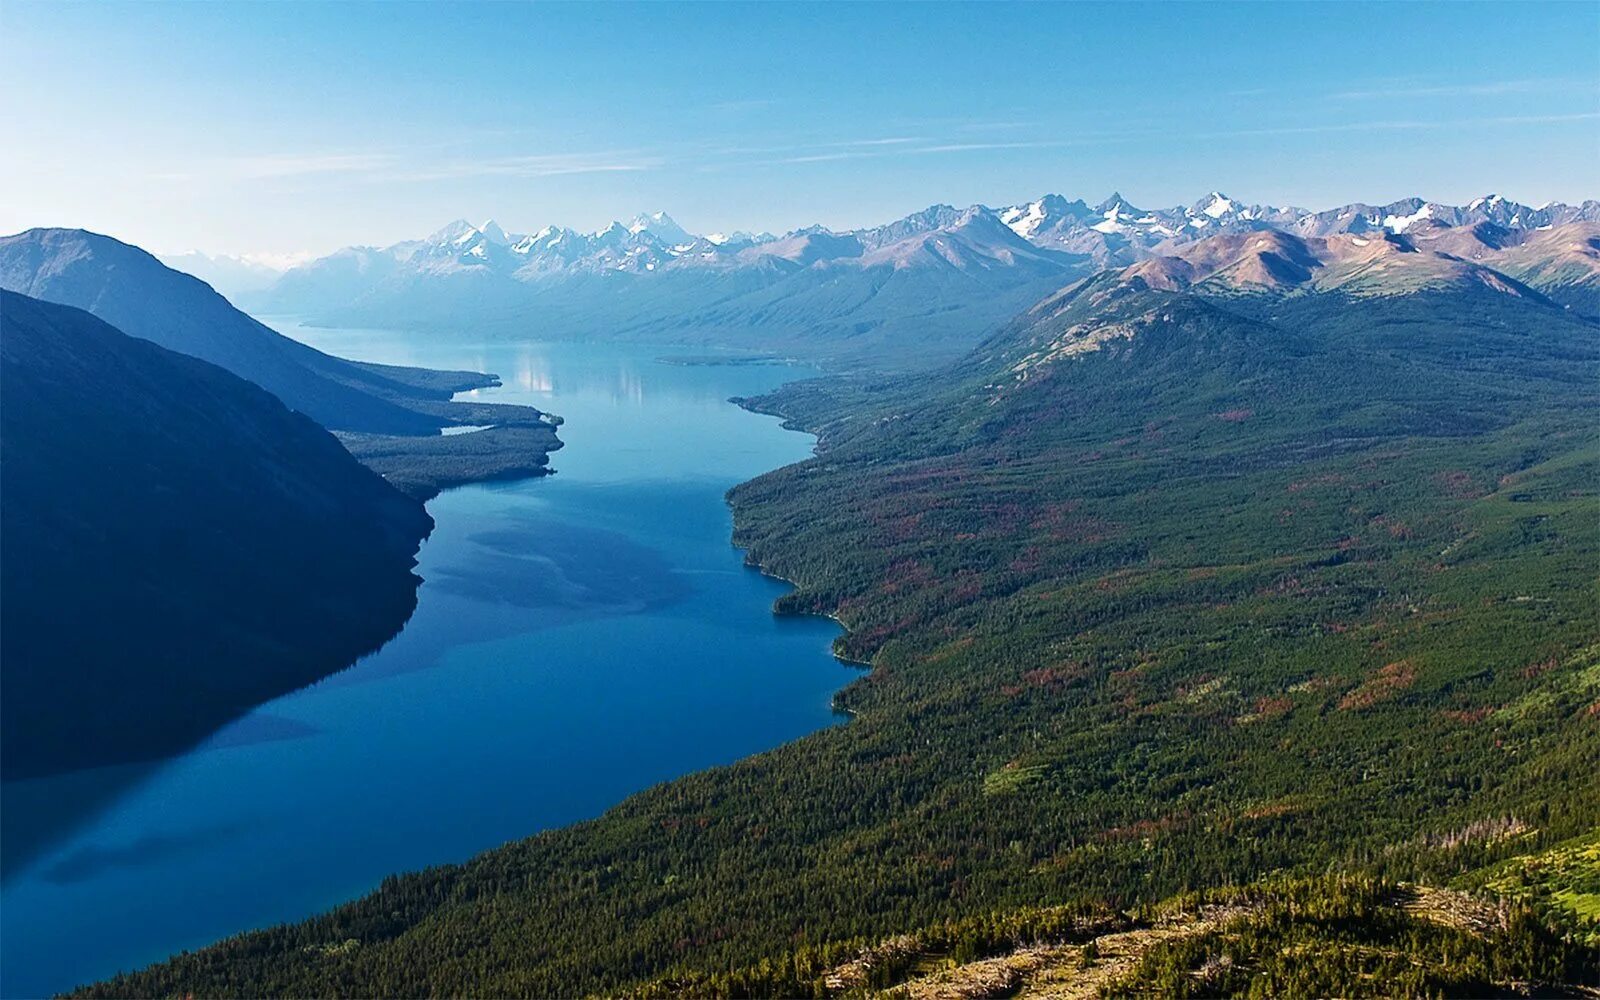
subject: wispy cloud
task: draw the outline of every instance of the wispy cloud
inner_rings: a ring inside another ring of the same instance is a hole
[[[216,159],[155,175],[160,179],[182,181],[210,178],[237,181],[283,180],[325,175],[347,175],[373,181],[413,182],[482,176],[536,177],[651,170],[663,164],[663,158],[638,151],[619,151],[439,158],[433,151],[421,156],[415,149],[405,154],[390,151],[354,152],[281,153]]]
[[[977,132],[1015,130],[1021,130],[1039,127],[1039,121],[975,121],[963,123],[957,126],[958,130],[964,132]]]
[[[1388,120],[1226,130],[1207,133],[1211,135],[1232,136],[1311,134],[1371,131],[1437,130],[1477,126],[1562,124],[1583,121],[1600,120],[1600,112],[1579,112],[1581,113],[1511,116],[1498,116],[1448,120]]]
[[[763,161],[754,161],[758,164],[762,163],[771,164],[798,164],[847,160],[886,155],[881,153],[865,152],[837,152],[806,155]]]
[[[221,158],[159,174],[160,178],[172,180],[189,180],[201,177],[219,177],[238,180],[249,180],[349,173],[369,173],[391,165],[395,161],[388,153],[281,153]]]
[[[383,179],[410,181],[418,181],[487,176],[510,177],[548,177],[581,174],[647,171],[658,168],[665,162],[661,157],[637,151],[615,151],[596,153],[568,153],[501,156],[480,158],[461,158],[417,165],[395,170],[380,172]]]
[[[710,110],[721,113],[739,113],[764,110],[771,107],[777,103],[774,99],[739,99],[718,102],[710,105]]]
[[[1396,81],[1374,85],[1367,88],[1342,91],[1328,95],[1329,100],[1367,100],[1417,98],[1478,97],[1541,92],[1572,86],[1572,81],[1556,79],[1518,79],[1510,80],[1442,84],[1413,81]]]
[[[927,154],[996,150],[1051,148],[1063,145],[1063,140],[1026,140],[1007,142],[955,142],[923,146],[908,150],[913,153]]]
[[[897,135],[887,137],[809,142],[754,146],[725,146],[702,150],[686,150],[684,155],[736,156],[769,155],[788,153],[803,155],[818,151],[841,150],[863,147],[895,146],[929,141],[926,137]]]

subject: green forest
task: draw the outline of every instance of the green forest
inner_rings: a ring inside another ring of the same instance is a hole
[[[764,754],[647,790],[592,821],[534,836],[460,864],[392,878],[373,894],[306,922],[255,932],[89,988],[82,995],[807,995],[889,990],[917,971],[909,962],[878,961],[864,980],[829,974],[896,935],[913,935],[918,954],[957,964],[1038,941],[1082,943],[1154,921],[1162,906],[1236,906],[1231,922],[1152,948],[1110,992],[1143,987],[1171,995],[1482,994],[1519,984],[1594,982],[1600,968],[1594,833],[1600,826],[1600,629],[1596,609],[1600,540],[1600,328],[1541,300],[1457,289],[1398,296],[1205,297],[1104,278],[1080,283],[1028,311],[955,366],[915,376],[830,378],[795,384],[744,404],[820,434],[818,455],[733,489],[736,540],[753,564],[795,583],[779,612],[835,614],[848,629],[836,652],[868,667],[836,700],[851,721]],[[1499,916],[1482,927],[1427,921],[1399,904],[1420,885],[1488,903]]]

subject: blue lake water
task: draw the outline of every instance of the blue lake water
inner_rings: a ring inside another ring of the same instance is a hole
[[[10,869],[0,894],[0,994],[42,996],[241,931],[303,917],[373,888],[390,873],[453,861],[549,827],[597,815],[629,793],[686,772],[732,761],[834,723],[831,695],[854,675],[827,652],[838,627],[824,619],[774,617],[769,605],[786,587],[743,566],[722,494],[734,483],[809,455],[812,440],[726,403],[810,373],[781,365],[685,366],[658,363],[662,348],[555,343],[464,346],[373,331],[312,330],[268,318],[276,328],[334,353],[373,361],[497,372],[506,386],[478,393],[479,399],[527,403],[566,417],[550,478],[449,490],[428,505],[438,524],[419,554],[419,606],[400,636],[347,671],[262,707],[186,756],[150,765],[101,769],[4,786],[3,812]]]

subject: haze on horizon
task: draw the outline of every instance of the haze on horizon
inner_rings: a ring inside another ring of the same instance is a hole
[[[460,215],[528,232],[551,222],[589,230],[640,211],[664,209],[693,231],[785,230],[817,222],[840,229],[882,222],[937,202],[1007,204],[1051,192],[1097,200],[1117,190],[1142,207],[1186,203],[1216,188],[1248,201],[1309,207],[1417,196],[1459,203],[1494,190],[1529,204],[1594,197],[1594,157],[1600,149],[1600,6],[1483,4],[1440,9],[1415,5],[925,6],[463,6],[327,4],[60,4],[13,0],[0,9],[0,87],[10,140],[0,158],[0,231],[78,225],[161,251],[289,254],[415,238]]]

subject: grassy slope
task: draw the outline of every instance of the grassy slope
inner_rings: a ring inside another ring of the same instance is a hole
[[[876,385],[802,384],[756,404],[823,432],[823,454],[733,490],[739,540],[757,562],[799,584],[784,608],[836,611],[851,629],[841,652],[872,660],[873,671],[841,695],[856,721],[734,765],[679,780],[632,798],[596,821],[540,835],[459,865],[392,880],[374,895],[304,924],[253,934],[95,988],[94,993],[563,994],[681,984],[698,991],[810,988],[805,971],[901,931],[1042,905],[1119,906],[1288,871],[1356,870],[1383,877],[1441,881],[1594,830],[1599,814],[1595,615],[1598,331],[1548,308],[1484,297],[1214,304],[1092,284],[1038,308],[954,370]],[[1061,353],[1086,334],[1109,334],[1099,351]]]

